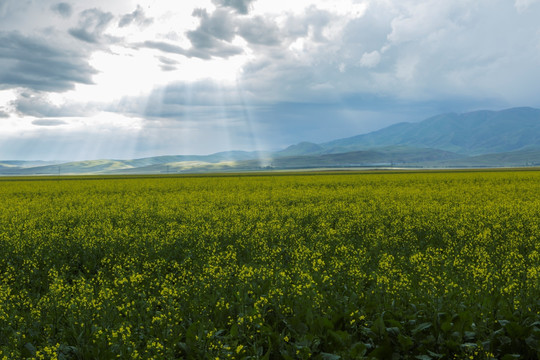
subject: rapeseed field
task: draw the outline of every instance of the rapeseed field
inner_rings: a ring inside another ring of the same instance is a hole
[[[540,350],[540,171],[501,171],[489,172],[355,173],[180,177],[5,178],[0,180],[0,359],[490,359],[539,359]]]

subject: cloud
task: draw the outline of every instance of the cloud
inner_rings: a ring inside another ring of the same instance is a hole
[[[163,72],[164,71],[172,71],[177,70],[178,61],[173,60],[162,56],[157,59],[161,62],[160,66]]]
[[[206,40],[206,38],[210,38],[230,42],[235,36],[234,18],[229,10],[217,8],[211,15],[208,15],[207,11],[203,9],[197,9],[193,12],[193,16],[201,18],[199,27],[196,30],[187,32],[188,37],[192,34],[204,34],[204,36],[199,36],[200,42],[196,40],[192,42],[194,46],[203,48],[212,47],[213,43],[212,40]]]
[[[227,58],[244,53],[244,49],[231,43],[236,35],[236,26],[234,23],[235,18],[229,10],[221,8],[217,8],[210,16],[205,9],[195,9],[192,15],[201,19],[198,27],[194,30],[187,31],[186,35],[191,44],[191,48],[185,48],[169,42],[150,40],[146,41],[141,44],[136,44],[137,47],[143,47],[160,50],[167,53],[182,55],[190,58],[193,57],[208,60],[215,58]]]
[[[235,31],[234,18],[229,10],[222,8],[218,8],[210,15],[203,9],[195,9],[192,15],[200,18],[200,24],[195,30],[187,31],[185,36],[190,40],[192,47],[189,53],[192,56],[203,58],[208,58],[215,57],[226,58],[243,53],[244,51],[241,47],[230,44],[235,36]]]
[[[36,36],[32,37],[23,35],[17,32],[0,32],[0,89],[5,89],[21,87],[35,90],[61,92],[73,89],[76,83],[87,84],[93,84],[92,77],[97,71],[89,65],[84,52],[81,53],[78,49],[68,49],[59,45],[48,39]]]
[[[371,68],[375,67],[380,62],[381,58],[381,56],[379,52],[375,50],[371,52],[363,54],[360,60],[360,66],[364,67]]]
[[[61,2],[51,6],[51,10],[63,17],[67,18],[71,17],[72,13],[72,7],[69,3]]]
[[[159,50],[166,53],[182,55],[189,58],[198,58],[208,60],[215,58],[227,58],[244,53],[244,49],[231,43],[236,35],[237,26],[235,23],[236,19],[234,15],[231,11],[225,8],[218,8],[210,14],[204,9],[196,8],[192,13],[194,17],[200,18],[200,22],[197,28],[186,32],[186,36],[192,47],[186,48],[175,43],[156,40],[149,40],[133,45],[137,48],[149,48]],[[165,70],[173,70],[168,63]]]
[[[78,27],[69,29],[69,32],[72,36],[84,42],[96,44],[100,42],[103,34],[111,22],[114,17],[112,13],[99,10],[100,9],[89,9],[82,11],[79,15]]]
[[[521,13],[525,11],[534,4],[539,3],[540,1],[538,0],[515,0],[515,8]]]
[[[132,13],[122,16],[120,20],[118,25],[120,28],[128,26],[134,23],[139,26],[144,27],[148,26],[152,24],[154,20],[146,17],[143,8],[139,5],[137,5],[137,9],[132,12]]]
[[[250,7],[251,3],[255,2],[255,0],[212,0],[213,3],[219,6],[228,7],[235,9],[238,13],[243,14],[248,14]]]
[[[0,118],[8,118],[10,117],[9,113],[6,112],[0,109]]]
[[[143,43],[134,45],[137,47],[141,47],[159,50],[163,52],[174,54],[178,54],[182,55],[189,56],[189,52],[187,51],[183,48],[177,45],[166,42],[160,41],[146,41]]]
[[[240,24],[238,34],[244,38],[249,44],[268,45],[276,45],[280,43],[280,31],[276,23],[261,16],[256,16],[256,17],[244,20]]]
[[[195,30],[189,31],[186,34],[194,48],[199,49],[211,49],[221,46],[225,42],[229,42],[234,38],[235,33],[229,10],[218,9],[210,15],[203,9],[197,9],[193,12],[193,16],[201,18],[199,27]]]
[[[44,117],[69,117],[78,116],[82,117],[94,114],[97,110],[97,105],[92,103],[82,103],[72,102],[60,104],[54,104],[46,93],[38,91],[23,91],[18,94],[16,99],[11,102],[11,105],[17,113],[25,116]]]
[[[186,49],[180,46],[166,42],[160,41],[146,41],[140,44],[135,44],[136,47],[154,49],[159,50],[166,53],[182,55],[189,58],[198,58],[208,60],[214,56],[217,57],[225,58],[239,54],[242,51],[238,48],[233,46],[220,46],[216,49],[205,49],[203,50],[194,48]]]
[[[38,126],[58,126],[67,124],[68,123],[62,120],[52,119],[37,119],[32,121],[32,124]]]

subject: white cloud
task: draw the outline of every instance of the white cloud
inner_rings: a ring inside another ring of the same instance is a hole
[[[539,0],[515,0],[515,6],[519,13],[526,11],[531,6],[540,2]]]
[[[381,57],[380,53],[376,50],[371,52],[363,54],[360,60],[360,66],[370,68],[372,68],[379,64]]]

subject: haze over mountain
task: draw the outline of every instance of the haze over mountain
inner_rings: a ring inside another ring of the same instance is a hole
[[[478,111],[461,114],[452,113],[435,116],[416,123],[400,123],[369,133],[319,144],[303,142],[273,153],[234,151],[222,152],[210,155],[183,155],[161,156],[129,160],[100,160],[72,162],[62,164],[18,161],[0,161],[0,174],[67,174],[90,173],[116,174],[232,171],[329,167],[486,167],[540,165],[540,109],[522,107],[498,111]]]
[[[416,123],[400,123],[369,133],[319,144],[303,143],[291,146],[279,153],[286,155],[298,155],[332,153],[338,153],[376,148],[387,146],[406,146],[418,148],[430,148],[448,151],[466,155],[475,155],[506,152],[519,150],[531,147],[540,147],[540,109],[522,107],[496,111],[478,111],[461,114],[452,113],[438,115]]]

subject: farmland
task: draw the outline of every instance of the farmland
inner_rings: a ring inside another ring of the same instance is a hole
[[[444,359],[540,358],[540,171],[464,172],[343,173],[206,176],[9,178],[0,179],[0,359],[146,359],[150,358],[315,359],[379,358]]]

